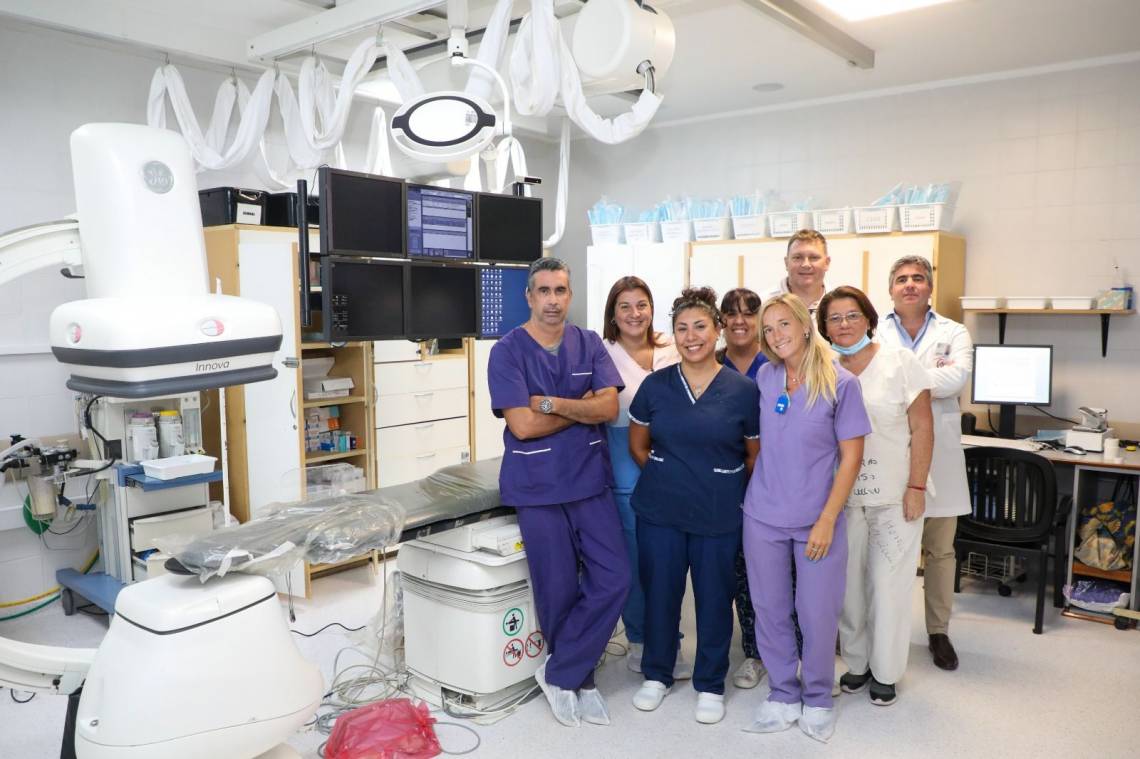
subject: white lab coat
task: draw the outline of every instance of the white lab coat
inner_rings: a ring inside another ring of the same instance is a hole
[[[932,378],[932,408],[935,426],[934,448],[930,476],[934,492],[927,492],[925,517],[950,517],[971,513],[964,456],[961,444],[961,412],[958,398],[970,377],[973,356],[972,341],[964,325],[936,313],[914,354]],[[894,320],[882,319],[876,336],[883,344],[903,346]]]

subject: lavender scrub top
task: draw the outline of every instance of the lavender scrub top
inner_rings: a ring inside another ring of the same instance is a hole
[[[830,493],[839,461],[839,441],[862,437],[871,433],[872,428],[865,410],[858,378],[837,364],[837,388],[834,402],[820,396],[811,407],[807,408],[807,390],[801,387],[791,394],[789,407],[783,415],[776,412],[777,399],[784,392],[785,372],[781,364],[767,363],[759,369],[756,380],[759,390],[760,432],[761,449],[745,495],[744,511],[747,516],[774,527],[793,528],[812,526],[820,515]]]

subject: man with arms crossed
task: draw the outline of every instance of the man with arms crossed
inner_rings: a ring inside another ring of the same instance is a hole
[[[935,428],[933,457],[930,472],[933,491],[927,493],[922,542],[924,573],[925,617],[930,649],[935,665],[947,671],[958,667],[958,656],[947,634],[952,605],[955,565],[954,541],[958,516],[969,513],[970,508],[964,456],[961,444],[961,415],[958,398],[972,371],[972,341],[964,325],[936,313],[930,303],[933,286],[933,272],[929,260],[919,256],[906,256],[895,261],[889,273],[889,291],[894,304],[894,311],[887,315],[878,335],[883,343],[900,345],[913,351],[934,382],[931,392]]]
[[[526,296],[531,309],[531,318],[498,341],[489,354],[488,378],[493,412],[506,420],[500,482],[502,504],[515,507],[527,557],[538,620],[548,645],[549,657],[535,674],[558,722],[576,727],[583,721],[609,725],[608,708],[594,684],[593,671],[611,635],[628,594],[630,571],[620,520],[610,489],[612,482],[604,423],[616,419],[622,379],[598,336],[566,322],[571,296],[569,267],[557,258],[540,258],[530,266]]]

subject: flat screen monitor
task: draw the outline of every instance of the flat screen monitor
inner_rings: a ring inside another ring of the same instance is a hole
[[[475,251],[474,226],[474,193],[413,185],[407,187],[407,248],[409,257],[420,257],[469,260],[474,259]]]
[[[541,257],[543,252],[542,199],[483,193],[478,198],[476,231],[477,235],[479,260],[492,262],[515,263],[529,263]]]
[[[402,257],[406,255],[405,232],[406,219],[405,204],[405,184],[403,180],[323,167],[320,170],[319,212],[322,253],[329,255],[350,255],[379,257],[392,256]]]
[[[330,342],[403,338],[406,334],[405,311],[406,262],[379,261],[329,256],[322,259],[322,284],[323,338]]]
[[[975,345],[974,349],[971,399],[974,404],[996,404],[1000,406],[999,437],[1013,438],[1015,434],[1015,414],[1017,405],[1047,405],[1051,404],[1053,347],[1045,345]]]
[[[525,292],[527,284],[528,268],[487,267],[481,271],[479,336],[483,338],[496,338],[501,337],[530,319],[530,308],[526,300]]]
[[[421,263],[423,264],[411,264],[408,292],[408,337],[413,339],[452,338],[476,335],[478,315],[477,302],[479,267]]]

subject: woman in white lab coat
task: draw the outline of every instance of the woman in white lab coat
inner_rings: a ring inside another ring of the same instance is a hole
[[[845,285],[823,295],[817,313],[819,331],[840,355],[840,364],[858,377],[873,433],[865,437],[861,468],[846,505],[848,550],[846,591],[839,626],[842,656],[849,670],[838,681],[844,693],[857,693],[869,688],[871,703],[886,706],[896,701],[896,684],[905,670],[910,646],[911,597],[923,529],[923,517],[934,437],[930,395],[931,379],[912,353],[900,347],[871,342],[879,317],[863,291]]]
[[[924,569],[925,617],[930,649],[936,666],[949,671],[957,668],[958,658],[947,634],[952,605],[955,567],[954,539],[957,517],[970,512],[964,455],[961,445],[961,413],[958,398],[970,376],[973,357],[972,339],[963,325],[937,313],[930,306],[934,272],[928,260],[919,256],[907,256],[895,261],[890,271],[888,283],[895,310],[884,319],[877,338],[885,345],[896,345],[911,350],[931,377],[935,438],[931,475],[932,489],[927,495],[922,550]]]

